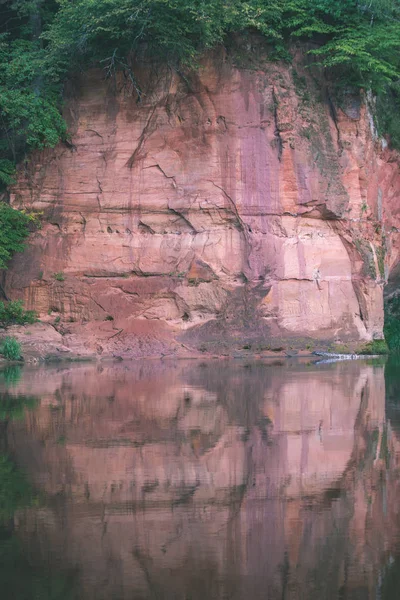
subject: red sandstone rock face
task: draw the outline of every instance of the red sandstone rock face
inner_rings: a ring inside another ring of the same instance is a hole
[[[302,69],[272,65],[260,70],[238,70],[223,56],[211,57],[189,81],[169,72],[145,72],[140,76],[146,93],[139,104],[121,75],[113,87],[98,71],[86,74],[64,109],[70,124],[71,144],[38,154],[21,174],[12,196],[13,206],[43,211],[45,225],[33,236],[25,254],[16,258],[5,283],[7,291],[44,315],[56,311],[69,321],[65,342],[73,349],[85,338],[88,350],[144,355],[175,352],[183,341],[186,348],[211,348],[222,340],[230,346],[249,341],[258,347],[294,339],[303,346],[307,337],[322,341],[361,341],[383,336],[382,287],[390,266],[399,259],[400,247],[389,223],[400,195],[398,165],[373,137],[370,115],[363,104],[336,109],[311,80],[302,79]],[[53,274],[63,272],[66,281],[57,281]]]

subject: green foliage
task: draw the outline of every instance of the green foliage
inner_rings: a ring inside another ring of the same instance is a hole
[[[385,337],[387,341],[390,351],[396,353],[400,353],[400,318],[390,315],[385,318]]]
[[[15,301],[10,301],[6,303],[0,301],[0,322],[1,326],[5,327],[16,324],[20,325],[36,323],[37,319],[36,314],[34,311],[24,309],[22,301],[17,300]]]
[[[388,355],[389,351],[388,345],[384,339],[380,339],[378,340],[374,340],[365,344],[358,352],[358,354],[365,355]]]
[[[330,347],[330,351],[336,354],[351,354],[351,350],[347,344],[335,343]]]
[[[384,334],[390,350],[393,353],[400,353],[400,296],[395,296],[385,302],[385,317]]]
[[[316,62],[323,66],[336,86],[370,88],[381,95],[378,106],[395,103],[398,108],[398,85],[400,66],[400,0],[285,0],[191,0],[2,0],[2,23],[0,27],[0,185],[6,186],[12,184],[15,164],[33,150],[53,146],[66,137],[66,126],[60,114],[63,84],[67,75],[92,65],[101,65],[106,76],[113,77],[117,70],[122,70],[140,99],[142,92],[133,67],[133,58],[146,56],[166,61],[171,68],[182,74],[185,68],[197,66],[200,53],[230,39],[233,33],[260,32],[278,57],[288,57],[287,46],[294,40],[312,40],[314,48],[310,51]],[[383,111],[379,129],[389,133],[394,143],[400,142],[396,124]]]
[[[0,454],[0,521],[3,522],[11,518],[15,510],[26,504],[30,496],[30,487],[22,473],[17,470],[15,466],[8,457]]]
[[[7,455],[0,453],[0,525],[8,521],[13,515],[16,510],[30,503],[33,497],[32,490],[24,475]],[[2,442],[2,438],[6,433],[5,423],[11,419],[17,419],[23,416],[26,407],[32,407],[37,403],[35,398],[23,396],[15,396],[6,392],[0,394],[0,442]],[[1,552],[1,543],[0,546],[0,564],[3,563]]]
[[[371,0],[364,2],[357,0],[342,0],[338,2],[327,0],[318,0],[314,2],[306,0],[287,0],[285,4],[287,8],[286,26],[290,36],[301,38],[308,37],[317,43],[318,47],[310,51],[318,63],[323,66],[337,91],[351,87],[370,89],[376,94],[376,124],[380,135],[387,135],[393,147],[400,148],[400,128],[398,116],[400,109],[400,94],[399,81],[400,59],[400,0]]]
[[[350,84],[365,87],[372,87],[376,90],[384,87],[386,83],[398,78],[399,61],[398,54],[400,47],[400,3],[396,0],[389,2],[375,0],[366,4],[352,0],[342,0],[338,2],[319,0],[312,2],[305,0],[290,0],[285,3],[287,8],[286,24],[291,36],[302,38],[307,37],[318,42],[319,47],[311,51],[322,65],[330,69],[332,75],[336,76],[336,83],[340,85],[340,77],[345,75],[343,83],[346,87]]]
[[[2,594],[5,599],[22,600],[78,600],[82,597],[79,592],[78,581],[78,575],[76,571],[53,568],[39,562],[37,557],[33,564],[30,556],[20,539],[15,535],[4,539],[0,539],[0,579],[2,583]]]
[[[390,557],[390,560],[388,560],[386,565],[382,568],[382,580],[380,588],[380,598],[383,600],[390,600],[400,597],[400,557],[395,555],[395,558]]]
[[[2,421],[11,419],[16,420],[21,419],[24,415],[26,409],[33,409],[37,403],[37,399],[33,397],[21,395],[14,395],[7,393],[0,393],[0,420]],[[7,369],[6,369],[2,372],[6,378]],[[12,365],[12,367],[16,367],[19,365]],[[6,384],[9,385],[10,382]]]
[[[385,280],[385,256],[386,250],[385,252],[385,247],[381,247],[377,246],[375,250],[378,264],[379,273],[382,280]]]
[[[7,386],[13,386],[17,384],[20,380],[22,374],[22,370],[20,365],[8,365],[4,370],[0,371],[0,384],[4,384]]]
[[[0,525],[10,519],[16,510],[28,504],[32,498],[32,490],[24,475],[10,459],[7,455],[0,453]],[[13,396],[7,393],[2,393],[0,396],[0,425],[12,418],[21,418],[26,406],[32,406],[35,399],[22,396]],[[2,428],[0,434],[0,442],[5,430]]]
[[[4,340],[0,348],[0,353],[8,360],[19,360],[22,358],[22,354],[21,345],[16,338],[11,336],[7,336]]]
[[[29,556],[25,552],[23,546],[17,536],[12,534],[12,520],[16,511],[38,503],[38,499],[25,475],[7,455],[0,453],[0,574],[2,597],[23,600],[78,600],[76,574],[71,571],[64,573],[58,572],[45,566],[38,565],[37,560],[33,566]]]
[[[7,456],[0,454],[0,522],[3,522],[12,517],[12,516],[17,509],[29,503],[32,495],[31,488],[21,471],[18,470],[15,465]]]
[[[188,65],[195,64],[199,53],[223,41],[227,33],[253,27],[271,39],[278,39],[283,36],[280,32],[282,12],[281,3],[277,0],[266,3],[261,0],[231,0],[228,8],[222,0],[99,0],[78,0],[72,3],[67,0],[60,0],[60,8],[51,26],[45,35],[46,39],[50,41],[50,52],[60,57],[73,57],[77,62],[84,57],[102,61],[113,55],[115,60],[121,61],[128,55],[145,46],[148,54],[158,57],[167,57],[170,64],[177,66],[181,63]]]
[[[10,160],[6,159],[0,159],[0,186],[3,185],[8,186],[14,183],[15,166]]]
[[[6,268],[7,263],[15,252],[21,252],[24,248],[23,242],[29,234],[28,226],[30,221],[30,217],[24,213],[13,209],[6,203],[0,201],[0,269]]]
[[[381,136],[386,135],[392,147],[400,149],[400,80],[398,79],[387,86],[382,92],[377,95],[376,104],[376,117],[378,132]]]
[[[355,0],[287,0],[264,2],[260,0],[231,0],[228,8],[222,0],[116,0],[77,0],[72,3],[68,0],[59,0],[60,7],[44,37],[49,41],[49,54],[61,64],[68,56],[78,62],[83,59],[103,60],[108,70],[118,65],[127,67],[124,57],[145,47],[149,54],[168,57],[170,64],[177,66],[182,63],[192,66],[202,51],[224,41],[230,33],[256,29],[283,52],[285,39],[313,39],[320,46],[312,51],[320,63],[341,75],[346,71],[346,84],[350,82],[356,85],[382,87],[385,82],[395,80],[398,76],[400,40],[399,22],[400,6],[398,0],[390,2],[376,0],[365,5]]]
[[[64,273],[62,272],[57,272],[53,274],[53,276],[56,281],[63,282],[65,279]]]
[[[33,564],[30,556],[24,552],[23,546],[13,531],[13,519],[16,511],[39,504],[40,498],[34,491],[25,474],[3,450],[0,454],[0,576],[2,597],[23,600],[78,600],[76,573],[71,571],[64,573],[58,572],[41,565],[36,559]],[[0,396],[0,446],[4,447],[4,442],[7,435],[7,421],[22,417],[26,408],[35,406],[36,398],[3,393]],[[15,369],[14,365],[7,370]]]
[[[39,38],[42,25],[46,25],[52,17],[47,5],[53,4],[36,1],[5,0],[1,5],[2,19],[0,26],[0,184],[7,185],[11,184],[15,164],[33,149],[54,146],[61,137],[65,136],[66,126],[59,110],[61,84],[59,68],[52,62],[47,60],[46,50]]]

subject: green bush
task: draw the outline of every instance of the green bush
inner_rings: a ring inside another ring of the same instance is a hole
[[[358,354],[365,355],[384,355],[389,354],[389,350],[388,345],[384,339],[380,339],[378,340],[374,340],[365,344],[358,352]]]
[[[4,187],[12,183],[16,164],[34,149],[54,146],[67,136],[66,124],[61,115],[63,84],[68,76],[94,65],[103,68],[105,76],[113,79],[117,70],[121,71],[140,101],[142,94],[131,59],[145,56],[163,60],[188,82],[183,69],[196,66],[201,53],[220,44],[229,44],[238,32],[245,38],[250,31],[262,34],[269,45],[268,56],[289,58],[288,46],[293,40],[312,41],[310,53],[325,70],[336,86],[346,89],[350,86],[384,92],[381,128],[388,128],[393,138],[397,135],[385,109],[387,103],[398,103],[398,86],[400,63],[400,0],[371,0],[364,2],[353,0],[203,0],[60,0],[53,1],[1,0],[0,47],[0,181]],[[392,92],[385,95],[388,85]]]
[[[15,301],[10,301],[6,303],[0,301],[0,322],[1,326],[6,327],[10,325],[19,324],[17,325],[31,324],[37,321],[37,317],[35,311],[29,310],[24,310],[22,301],[17,300]]]
[[[53,276],[56,281],[63,282],[65,279],[64,273],[62,272],[56,272],[58,273],[54,273]]]
[[[393,148],[400,149],[400,120],[398,116],[400,112],[400,78],[397,81],[390,84],[382,92],[377,95],[376,108],[376,122],[379,135],[386,135],[390,143]]]
[[[385,335],[389,348],[392,353],[400,353],[400,319],[391,315],[386,317],[385,322],[385,330],[384,328]]]
[[[385,335],[390,351],[394,353],[400,353],[400,319],[391,316],[386,319],[385,328]]]
[[[334,343],[330,348],[331,353],[339,354],[351,354],[351,350],[347,344],[338,343]]]
[[[10,206],[4,202],[0,202],[0,269],[4,269],[14,253],[23,251],[24,247],[23,242],[29,234],[28,225],[32,219],[25,213],[15,210]],[[0,117],[1,115],[1,106],[0,108]],[[1,138],[0,140],[0,149],[1,147]]]
[[[4,339],[0,349],[0,353],[8,360],[20,360],[22,357],[21,345],[16,338],[9,336]]]
[[[384,334],[391,353],[400,353],[400,296],[395,296],[385,301],[385,317]]]
[[[202,51],[227,40],[233,32],[259,31],[264,36],[274,51],[284,57],[286,42],[291,39],[314,39],[316,47],[312,52],[319,62],[336,74],[339,82],[345,79],[359,86],[379,86],[384,82],[398,79],[400,31],[399,33],[400,3],[396,0],[372,0],[368,3],[361,3],[354,0],[258,0],[204,0],[98,0],[60,0],[58,10],[44,35],[49,42],[48,52],[51,59],[65,63],[68,58],[76,64],[84,60],[103,60],[103,67],[112,71],[116,66],[124,68],[128,76],[129,70],[125,57],[146,47],[147,52],[159,58],[166,57],[171,66],[193,65]]]

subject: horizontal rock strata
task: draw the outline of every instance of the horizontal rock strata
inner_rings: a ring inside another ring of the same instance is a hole
[[[9,296],[23,298],[27,306],[54,320],[59,315],[72,349],[83,342],[88,350],[138,356],[174,352],[183,347],[218,351],[248,342],[258,349],[291,342],[304,347],[309,339],[321,342],[359,342],[383,337],[383,285],[400,254],[395,222],[400,189],[397,160],[374,136],[373,123],[365,103],[354,97],[339,107],[321,81],[316,83],[297,61],[293,66],[268,64],[257,70],[238,69],[220,53],[208,58],[196,73],[186,77],[168,70],[136,67],[144,91],[140,103],[122,74],[114,81],[105,80],[101,71],[90,71],[70,90],[65,112],[71,130],[71,142],[38,154],[22,169],[11,199],[15,207],[42,212],[43,227],[32,235],[26,253],[15,258],[4,285]]]

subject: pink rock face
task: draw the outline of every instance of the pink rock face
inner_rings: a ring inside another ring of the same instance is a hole
[[[84,76],[64,108],[71,132],[71,143],[36,155],[21,174],[12,194],[13,206],[43,212],[43,228],[32,236],[26,253],[16,258],[7,276],[6,290],[43,314],[53,310],[70,320],[68,344],[73,348],[78,339],[87,339],[88,348],[137,355],[176,351],[178,340],[193,348],[223,341],[233,346],[244,339],[260,344],[273,340],[292,340],[359,341],[383,337],[382,289],[388,267],[397,262],[400,246],[387,219],[400,195],[398,166],[374,137],[369,112],[361,102],[346,113],[330,101],[318,101],[321,92],[313,81],[304,78],[301,63],[291,67],[270,64],[261,70],[239,70],[220,54],[207,59],[197,73],[186,80],[168,71],[137,70],[145,91],[140,104],[122,75],[112,85],[96,70]],[[65,281],[56,281],[54,273],[63,273]]]

